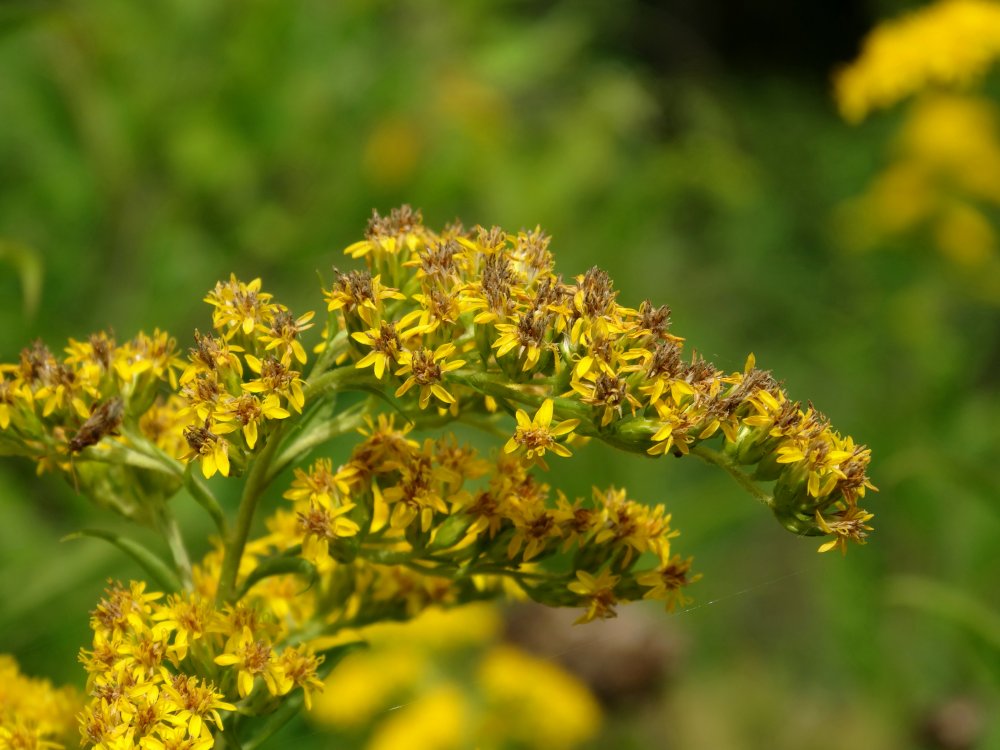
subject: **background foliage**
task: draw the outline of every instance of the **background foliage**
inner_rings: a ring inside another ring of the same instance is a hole
[[[845,6],[837,24],[799,17],[791,6],[726,18],[725,5],[553,2],[317,2],[167,0],[151,3],[107,2],[7,2],[0,11],[0,210],[0,356],[8,362],[36,335],[52,344],[110,326],[123,337],[160,325],[188,344],[191,331],[209,320],[200,299],[218,278],[259,276],[296,310],[321,309],[316,272],[347,264],[339,251],[360,236],[370,211],[413,202],[433,227],[451,220],[547,229],[562,273],[573,276],[598,263],[612,274],[627,305],[647,298],[672,305],[676,330],[722,368],[739,368],[747,350],[784,380],[793,397],[810,398],[843,430],[872,445],[877,533],[845,560],[815,555],[813,542],[789,536],[727,480],[698,465],[673,466],[586,448],[594,474],[552,476],[569,493],[587,493],[589,484],[626,484],[634,497],[667,502],[704,579],[694,589],[696,608],[656,622],[672,645],[663,688],[613,704],[599,747],[1000,747],[999,440],[1000,303],[976,277],[996,270],[960,268],[918,231],[864,253],[853,248],[843,209],[890,160],[887,145],[901,118],[893,112],[850,127],[837,118],[827,76],[855,53],[862,32],[891,7]],[[26,671],[80,683],[75,653],[87,636],[86,615],[108,575],[128,576],[127,563],[93,542],[57,542],[92,512],[52,478],[38,482],[30,467],[6,461],[0,468],[0,649],[16,653]],[[597,654],[612,635],[542,647],[542,655]],[[290,731],[319,747],[329,740],[303,723]],[[974,744],[953,739],[966,729]]]

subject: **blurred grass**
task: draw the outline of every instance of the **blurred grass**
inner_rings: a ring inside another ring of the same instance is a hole
[[[370,211],[411,201],[435,227],[452,219],[549,230],[560,269],[572,276],[597,263],[608,269],[630,305],[646,297],[673,305],[675,330],[722,368],[739,368],[749,351],[784,380],[793,398],[811,398],[840,428],[872,446],[877,530],[870,545],[842,559],[815,556],[813,541],[790,537],[724,477],[698,464],[609,455],[594,445],[580,452],[587,474],[557,466],[551,480],[570,493],[588,493],[590,484],[624,484],[635,497],[667,502],[704,579],[694,591],[701,607],[664,621],[690,639],[689,662],[654,712],[640,707],[611,723],[604,746],[802,747],[822,729],[825,711],[845,725],[825,746],[911,747],[925,718],[954,696],[974,696],[985,720],[980,747],[1000,747],[1000,653],[967,628],[902,603],[892,580],[912,575],[972,603],[969,613],[1000,611],[998,387],[1000,316],[917,240],[890,253],[850,254],[838,237],[836,206],[860,191],[882,161],[893,115],[851,129],[836,119],[825,83],[784,71],[658,69],[635,57],[611,29],[643,22],[643,5],[493,2],[246,2],[167,0],[147,5],[110,0],[99,4],[23,2],[5,6],[0,37],[0,234],[6,247],[34,248],[43,273],[38,313],[31,315],[30,288],[16,273],[0,274],[0,353],[7,362],[35,335],[53,344],[109,325],[123,338],[140,328],[167,327],[186,345],[193,327],[209,325],[200,297],[221,276],[258,276],[296,311],[320,307],[315,273],[345,262],[339,250],[360,236]],[[138,575],[126,560],[92,540],[59,546],[57,539],[92,519],[92,512],[50,478],[36,482],[29,467],[4,462],[0,476],[0,648],[15,651],[29,669],[80,683],[74,652],[86,637],[86,616],[107,576]],[[188,501],[181,513],[194,539],[202,523]],[[323,738],[292,728],[319,747]]]

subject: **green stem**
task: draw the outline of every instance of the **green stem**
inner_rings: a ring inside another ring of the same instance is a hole
[[[336,359],[348,346],[348,335],[346,331],[339,331],[328,340],[327,346],[315,361],[308,377],[310,382],[315,380],[328,370],[330,366]],[[334,322],[331,315],[330,323]]]
[[[220,605],[233,600],[236,592],[236,581],[240,562],[250,531],[259,499],[267,485],[268,469],[283,435],[287,421],[272,433],[261,451],[253,461],[242,494],[235,527],[226,545],[217,594],[217,601]]]
[[[774,505],[774,498],[765,491],[748,475],[742,471],[736,463],[725,454],[707,447],[703,443],[690,448],[690,453],[725,470],[745,490],[767,507],[773,509]]]
[[[192,468],[195,464],[189,464],[183,475],[184,486],[192,497],[210,516],[223,539],[228,538],[228,524],[224,513],[218,501],[210,490],[205,485],[199,477],[195,475]]]
[[[226,545],[220,577],[217,599],[219,604],[233,601],[236,594],[236,582],[240,562],[250,531],[260,496],[277,474],[272,467],[279,445],[294,421],[293,417],[282,421],[280,425],[268,438],[260,452],[253,458],[241,498],[235,526]],[[352,367],[343,367],[323,373],[308,383],[304,391],[305,401],[322,398],[324,394],[344,388],[372,385],[373,378],[367,373],[361,372]]]
[[[297,439],[292,442],[284,449],[273,463],[266,478],[270,481],[294,461],[307,452],[331,439],[355,430],[363,424],[365,414],[363,409],[352,413],[345,413],[332,420],[308,429]]]
[[[309,380],[304,391],[306,402],[319,397],[335,390],[350,390],[364,387],[379,389],[381,383],[367,370],[357,370],[352,363],[344,366],[323,372],[314,379]]]
[[[184,588],[189,591],[193,590],[193,579],[190,559],[178,524],[175,516],[165,501],[157,501],[156,515],[157,525],[167,544]]]
[[[209,514],[224,540],[228,534],[227,524],[224,513],[217,499],[198,477],[192,471],[193,464],[184,465],[166,453],[154,443],[141,434],[127,427],[123,432],[131,444],[130,450],[159,463],[158,471],[164,471],[178,478],[198,504]]]

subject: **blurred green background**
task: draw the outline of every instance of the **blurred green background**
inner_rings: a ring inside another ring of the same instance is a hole
[[[890,112],[856,128],[839,121],[830,96],[830,71],[853,57],[866,30],[901,3],[764,4],[613,2],[179,0],[76,2],[6,0],[0,7],[0,356],[7,362],[38,335],[52,345],[109,326],[122,338],[159,325],[187,344],[210,317],[200,299],[219,277],[261,277],[295,312],[322,308],[316,273],[348,265],[340,250],[361,235],[371,211],[411,202],[435,228],[453,219],[515,229],[540,225],[552,235],[559,270],[570,277],[598,263],[610,272],[629,306],[647,298],[672,305],[675,331],[723,369],[739,368],[750,350],[783,381],[793,398],[812,400],[838,428],[872,447],[876,534],[846,558],[815,554],[816,542],[792,537],[726,477],[692,460],[651,462],[589,446],[571,470],[556,466],[551,480],[569,493],[587,494],[591,484],[625,484],[634,497],[667,503],[704,578],[694,589],[696,608],[654,622],[677,646],[662,688],[615,703],[596,747],[685,748],[1000,747],[1000,309],[918,234],[879,252],[852,252],[842,239],[837,207],[860,193],[887,160],[886,146],[901,116]],[[32,466],[5,460],[0,467],[0,650],[15,653],[27,671],[81,684],[75,652],[88,639],[87,615],[108,576],[139,575],[115,554],[91,541],[57,542],[95,514],[54,478],[36,479]],[[330,739],[305,725],[292,729],[297,742],[325,748]],[[195,539],[202,520],[187,505],[181,511]],[[572,651],[600,650],[600,636]]]

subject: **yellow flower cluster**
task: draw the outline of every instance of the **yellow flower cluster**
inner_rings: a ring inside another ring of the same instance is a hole
[[[14,658],[0,653],[0,750],[49,750],[75,744],[69,741],[73,733],[74,723],[73,718],[81,703],[80,696],[71,688],[56,688],[46,680],[31,678],[22,674]]]
[[[80,657],[88,673],[87,689],[92,699],[78,719],[84,743],[92,747],[111,750],[140,747],[144,750],[205,750],[215,745],[214,731],[223,731],[222,714],[238,710],[232,701],[242,699],[241,711],[249,715],[271,711],[279,698],[301,687],[307,704],[312,690],[323,688],[316,672],[323,659],[306,646],[284,645],[280,650],[274,642],[284,627],[271,612],[261,609],[255,599],[217,609],[212,601],[197,593],[177,594],[147,593],[143,582],[132,582],[128,587],[112,584],[90,617],[94,636],[92,649],[82,651]]]
[[[0,439],[5,447],[39,461],[40,468],[68,468],[68,455],[78,453],[97,444],[106,436],[116,435],[127,407],[140,413],[151,407],[162,381],[177,387],[177,373],[183,363],[176,356],[176,341],[157,329],[152,336],[141,334],[120,346],[106,333],[93,334],[85,341],[70,340],[63,358],[57,358],[40,340],[23,350],[17,364],[0,364]]]
[[[219,282],[205,299],[213,308],[213,325],[220,337],[195,335],[197,347],[191,350],[190,363],[180,377],[181,392],[188,404],[187,409],[198,418],[183,433],[191,451],[184,458],[200,461],[204,477],[209,478],[218,472],[225,476],[231,474],[231,452],[242,468],[248,456],[257,446],[261,432],[270,430],[272,422],[288,418],[290,414],[285,405],[300,413],[304,405],[303,383],[299,371],[292,369],[296,362],[304,365],[308,358],[298,337],[311,326],[312,311],[295,319],[285,306],[272,301],[272,295],[261,291],[260,278],[245,284],[233,277],[227,282]],[[238,432],[243,439],[237,442],[223,436]]]
[[[455,603],[495,591],[498,577],[507,577],[526,595],[554,606],[579,604],[589,608],[581,620],[614,616],[614,603],[645,597],[663,600],[670,607],[683,600],[681,590],[698,577],[687,575],[690,563],[671,553],[671,540],[676,534],[662,505],[651,507],[628,500],[623,490],[594,491],[592,498],[570,500],[532,475],[529,459],[501,453],[494,461],[484,460],[472,449],[447,438],[417,442],[406,437],[409,428],[395,429],[392,420],[382,420],[356,448],[348,462],[335,470],[328,459],[318,459],[308,471],[299,469],[285,497],[294,502],[293,513],[280,511],[268,522],[272,533],[247,548],[253,554],[264,556],[297,552],[323,576],[351,577],[356,599],[343,602],[342,613],[385,608],[398,593],[359,585],[358,579],[369,578],[387,564],[398,563],[438,580],[433,598],[404,597],[395,603],[401,616],[412,616],[428,603]],[[579,588],[579,576],[590,576],[602,569],[615,571],[614,593]],[[658,562],[658,567],[634,572],[633,566],[647,553]],[[398,578],[380,573],[381,587]],[[368,561],[360,568],[350,566],[356,560]],[[565,553],[575,553],[572,564]]]
[[[350,737],[373,725],[364,742],[365,750],[460,750],[464,748],[573,748],[592,738],[600,724],[600,707],[585,685],[553,663],[498,642],[502,623],[494,606],[475,604],[449,610],[429,609],[407,624],[375,624],[360,631],[372,648],[351,654],[326,681],[326,691],[319,697],[309,718],[321,726],[330,727]],[[475,667],[471,679],[456,679],[471,666]],[[386,713],[392,706],[403,704],[400,710]]]
[[[789,399],[770,374],[756,368],[751,355],[743,372],[723,373],[699,356],[683,357],[683,339],[670,331],[670,309],[643,302],[637,309],[621,306],[608,275],[595,267],[569,284],[554,272],[548,237],[539,230],[509,233],[497,227],[467,231],[456,225],[436,234],[422,225],[419,214],[405,207],[371,221],[366,239],[347,248],[347,254],[367,260],[368,270],[339,273],[326,297],[337,324],[327,326],[327,337],[341,330],[339,361],[353,361],[357,369],[374,368],[374,378],[396,396],[398,409],[409,415],[436,403],[439,414],[468,418],[500,409],[516,415],[517,428],[504,449],[540,461],[546,452],[570,456],[569,444],[580,435],[598,438],[618,448],[656,455],[694,453],[727,467],[744,483],[776,481],[773,496],[765,498],[784,524],[801,533],[827,534],[819,519],[853,522],[833,527],[837,536],[862,541],[868,532],[856,503],[872,486],[866,473],[870,452],[832,429],[824,416]],[[428,389],[414,402],[405,398],[413,381]],[[722,436],[722,452],[707,448],[706,441]],[[753,467],[752,477],[738,467]]]
[[[1000,204],[1000,115],[995,104],[980,97],[926,93],[915,101],[895,140],[892,161],[876,177],[863,195],[845,206],[845,224],[858,247],[866,247],[872,243],[926,229],[930,231],[932,241],[944,256],[961,267],[978,268],[997,256],[998,240],[991,214]]]
[[[94,501],[159,530],[171,560],[125,535],[93,529],[80,534],[110,540],[142,566],[162,592],[147,593],[144,582],[113,586],[92,614],[93,646],[82,653],[91,698],[79,721],[85,744],[101,749],[206,750],[221,729],[254,748],[313,696],[324,677],[373,623],[410,620],[431,606],[449,607],[508,594],[555,606],[582,607],[579,622],[614,616],[617,604],[646,598],[683,606],[686,586],[700,578],[672,547],[676,533],[663,506],[634,502],[621,488],[595,489],[589,498],[569,498],[540,479],[548,455],[567,460],[583,439],[648,456],[697,456],[725,470],[797,534],[828,536],[820,551],[864,543],[872,516],[858,504],[869,488],[869,449],[840,434],[812,407],[793,402],[750,355],[743,371],[724,373],[697,355],[685,356],[666,306],[623,307],[608,275],[596,267],[568,282],[555,273],[545,233],[451,226],[437,234],[424,226],[418,213],[406,207],[371,220],[365,239],[346,248],[367,267],[336,274],[324,292],[328,316],[312,359],[301,341],[313,314],[297,317],[262,289],[261,280],[219,282],[207,295],[214,331],[196,334],[185,363],[171,338],[159,331],[118,346],[106,333],[71,343],[60,360],[39,343],[24,351],[18,364],[0,365],[0,452],[28,455],[43,469],[58,469]],[[209,554],[193,566],[168,500],[183,487],[209,513],[220,534]],[[460,422],[503,437],[502,449],[485,456],[449,435],[418,440],[412,435]],[[532,672],[520,657],[499,654],[481,679],[497,696],[516,688],[511,672]],[[243,480],[239,509],[232,524],[201,473]],[[262,537],[251,535],[265,491],[289,469],[293,476]],[[315,449],[356,430],[362,435],[345,461],[312,456]],[[455,705],[446,690],[441,705]],[[368,398],[340,397],[350,390]]]
[[[859,58],[836,75],[835,82],[836,96],[842,115],[851,122],[861,121],[874,109],[890,106],[923,89],[934,86],[961,87],[980,79],[1000,55],[1000,4],[991,0],[940,0],[935,3],[878,26],[866,39]]]

